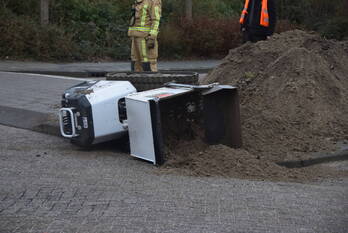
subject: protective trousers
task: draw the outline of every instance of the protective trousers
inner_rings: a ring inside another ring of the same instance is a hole
[[[131,49],[132,71],[139,72],[147,71],[156,72],[158,71],[157,65],[158,49],[158,43],[156,38],[155,40],[155,44],[153,48],[149,48],[147,44],[146,38],[136,37],[131,37],[132,44]]]

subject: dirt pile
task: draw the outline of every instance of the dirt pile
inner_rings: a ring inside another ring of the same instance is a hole
[[[204,148],[199,151],[182,150],[190,153],[177,153],[176,156],[181,157],[181,162],[168,160],[166,167],[183,169],[199,175],[218,175],[238,177],[281,178],[304,178],[316,172],[311,167],[304,170],[289,170],[274,164],[278,161],[307,159],[312,152],[332,150],[336,141],[348,139],[348,43],[326,40],[317,35],[298,30],[275,35],[271,39],[253,44],[248,43],[230,51],[229,55],[223,60],[222,64],[210,73],[201,83],[205,84],[215,82],[239,86],[241,101],[241,113],[244,147],[240,150],[234,150],[220,145]]]
[[[161,173],[173,173],[192,176],[218,176],[225,177],[244,178],[262,180],[287,181],[302,181],[311,180],[323,177],[327,177],[340,176],[346,174],[343,172],[338,172],[331,169],[327,169],[323,173],[321,167],[315,166],[316,167],[297,168],[289,169],[273,162],[258,155],[253,154],[244,149],[235,149],[222,145],[206,146],[199,140],[189,142],[182,142],[178,144],[176,149],[171,151],[168,156],[168,160],[160,170]]]

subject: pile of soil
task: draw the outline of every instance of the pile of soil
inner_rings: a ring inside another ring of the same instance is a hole
[[[275,35],[269,40],[256,43],[247,43],[238,48],[231,50],[220,66],[215,69],[203,80],[202,84],[217,82],[237,86],[240,92],[243,141],[243,148],[237,150],[220,145],[214,146],[205,146],[201,143],[189,143],[181,142],[170,154],[163,170],[178,171],[194,175],[205,175],[209,176],[218,175],[230,177],[273,179],[279,180],[290,179],[301,179],[318,177],[318,174],[327,175],[331,172],[327,169],[323,170],[318,167],[312,167],[304,169],[289,169],[277,165],[276,162],[291,160],[301,160],[310,158],[313,152],[334,150],[336,141],[348,140],[348,42],[341,42],[323,39],[317,34],[296,30]]]
[[[204,176],[208,177],[212,176],[231,177],[245,179],[284,181],[305,181],[329,177],[346,176],[347,172],[326,168],[324,172],[320,166],[316,166],[303,168],[295,168],[289,169],[256,154],[252,154],[245,149],[235,149],[222,145],[218,145],[208,146],[201,142],[203,141],[198,139],[193,141],[183,141],[177,145],[176,149],[169,150],[167,161],[164,166],[160,168],[160,173],[172,173],[191,176]]]

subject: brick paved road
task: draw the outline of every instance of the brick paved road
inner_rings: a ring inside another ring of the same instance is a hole
[[[43,233],[86,233],[91,232],[110,233],[147,232],[172,233],[188,232],[192,233],[233,232],[348,232],[348,180],[332,181],[310,184],[260,182],[232,179],[175,176],[169,175],[156,175],[153,165],[131,158],[123,153],[112,151],[112,148],[84,151],[72,146],[63,139],[23,130],[0,126],[0,220],[0,233],[22,232]]]

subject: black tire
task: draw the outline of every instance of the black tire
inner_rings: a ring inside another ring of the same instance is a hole
[[[130,72],[117,72],[115,73],[108,73],[106,76],[106,80],[124,81],[128,81],[132,83],[137,90],[138,91],[144,91],[158,88],[162,87],[166,83],[173,82],[183,84],[190,84],[194,85],[198,84],[199,74],[194,72],[165,72],[161,73],[145,72],[138,73]]]

